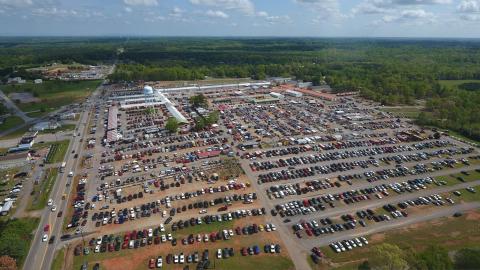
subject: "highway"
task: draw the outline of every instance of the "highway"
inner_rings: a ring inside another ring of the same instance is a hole
[[[74,159],[71,154],[73,150],[77,153],[80,158],[83,154],[83,149],[81,139],[86,137],[87,131],[87,124],[91,114],[91,109],[90,105],[82,105],[86,106],[80,115],[80,119],[76,127],[81,136],[76,136],[71,139],[65,158],[66,164],[64,174],[60,172],[50,196],[57,206],[57,212],[52,212],[48,206],[42,213],[38,229],[34,236],[29,253],[24,264],[24,270],[37,270],[39,269],[50,270],[52,262],[54,258],[57,247],[60,248],[62,244],[60,240],[62,232],[64,217],[67,211],[68,203],[73,185],[66,186],[69,179],[68,174],[71,170],[76,176],[80,173],[76,169],[81,158]],[[42,241],[43,233],[43,228],[46,224],[50,224],[50,230],[49,237],[55,235],[55,244],[50,244]],[[95,100],[95,97],[98,96],[102,86],[100,86],[92,95],[92,100]],[[59,211],[63,211],[64,215],[60,218],[56,218]],[[63,193],[67,195],[66,199],[62,200]]]

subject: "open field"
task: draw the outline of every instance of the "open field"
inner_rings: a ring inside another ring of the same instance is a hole
[[[40,100],[39,102],[17,103],[17,105],[22,111],[27,112],[39,110],[43,112],[35,115],[38,116],[44,115],[47,113],[56,110],[62,106],[77,102],[86,97],[97,87],[100,81],[76,81],[72,82],[58,81],[46,81],[41,84],[34,84],[30,83],[19,85],[8,85],[4,88],[4,92],[7,96],[12,93],[17,93],[26,92],[31,93]]]
[[[19,117],[17,116],[9,116],[11,117],[6,118],[3,124],[0,124],[0,130],[7,130],[22,124],[25,122]]]
[[[438,82],[443,86],[444,86],[451,89],[460,89],[459,86],[463,84],[470,83],[480,83],[480,80],[439,80]]]
[[[6,135],[0,137],[0,139],[10,139],[19,138],[25,134],[27,132],[28,132],[31,126],[32,125],[27,125],[10,133]]]
[[[34,194],[32,197],[27,209],[30,211],[43,209],[47,204],[51,190],[52,190],[56,179],[58,174],[58,169],[56,168],[46,169],[45,175],[40,184],[34,186],[34,191],[33,189]]]

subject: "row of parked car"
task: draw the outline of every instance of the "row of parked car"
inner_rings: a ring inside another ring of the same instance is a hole
[[[333,252],[339,253],[343,252],[350,251],[354,248],[365,246],[369,244],[368,240],[364,237],[359,237],[351,239],[350,239],[337,242],[333,242],[328,245],[332,248]]]
[[[379,155],[389,153],[397,153],[411,151],[419,151],[419,150],[435,148],[439,145],[445,146],[445,144],[441,142],[437,143],[433,142],[420,145],[414,144],[410,145],[388,146],[376,147],[363,149],[329,152],[318,154],[311,154],[306,156],[294,157],[270,161],[255,161],[250,163],[250,166],[253,171],[269,170],[269,169],[300,165],[311,164],[328,161],[332,161],[342,159],[362,157],[369,157],[372,159],[375,155]],[[425,159],[426,155],[432,155],[436,156],[440,154],[463,154],[467,152],[462,149],[440,149],[442,150],[435,151],[431,153],[425,152],[403,155],[396,155],[391,157],[381,158],[381,160],[390,161],[406,162],[416,160]]]

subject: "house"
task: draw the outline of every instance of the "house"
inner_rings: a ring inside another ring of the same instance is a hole
[[[16,77],[12,78],[8,78],[8,79],[7,83],[10,84],[22,84],[26,83],[26,80],[24,80],[20,77]]]
[[[59,123],[55,122],[50,122],[46,121],[44,122],[40,122],[34,125],[30,130],[32,131],[36,131],[53,130],[59,128],[61,125]]]

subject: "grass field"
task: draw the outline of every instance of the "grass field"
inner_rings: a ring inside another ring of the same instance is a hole
[[[457,250],[464,247],[480,247],[480,231],[478,225],[480,217],[480,210],[475,210],[458,218],[450,217],[446,217],[431,221],[392,231],[385,233],[374,234],[367,237],[370,243],[367,247],[358,248],[348,252],[338,254],[333,252],[329,247],[322,248],[325,254],[331,261],[333,266],[343,269],[355,269],[361,261],[370,256],[371,248],[376,245],[384,243],[394,244],[403,249],[411,247],[420,252],[431,245],[443,246],[449,250]],[[324,264],[313,269],[323,269],[327,266]]]
[[[63,81],[46,81],[41,84],[28,83],[19,85],[8,85],[4,87],[4,93],[8,95],[8,94],[16,92],[28,92],[34,94],[41,102],[21,103],[16,104],[18,107],[25,112],[40,110],[42,110],[42,113],[36,113],[36,116],[42,116],[49,112],[56,110],[62,106],[77,102],[88,96],[100,83],[99,79],[94,81],[75,81],[71,82]]]
[[[64,160],[66,152],[68,148],[70,140],[64,140],[62,141],[56,142],[52,144],[51,143],[51,148],[46,158],[46,163],[52,164],[53,163],[61,162]]]
[[[436,180],[442,180],[447,182],[447,186],[449,186],[459,184],[462,182],[456,177],[461,177],[467,182],[476,180],[480,180],[480,172],[473,170],[471,171],[466,171],[470,174],[469,175],[465,175],[461,173],[435,177]]]
[[[46,170],[45,174],[40,184],[34,186],[33,190],[34,194],[29,202],[27,209],[28,211],[39,210],[44,208],[47,204],[51,190],[52,190],[56,179],[58,174],[58,168],[51,168]]]
[[[10,116],[5,119],[4,123],[0,124],[0,130],[2,131],[7,130],[20,125],[24,123],[24,122],[21,117],[15,116]]]
[[[27,132],[28,132],[31,126],[32,125],[27,125],[6,135],[0,137],[0,139],[11,139],[18,138],[22,136]]]

